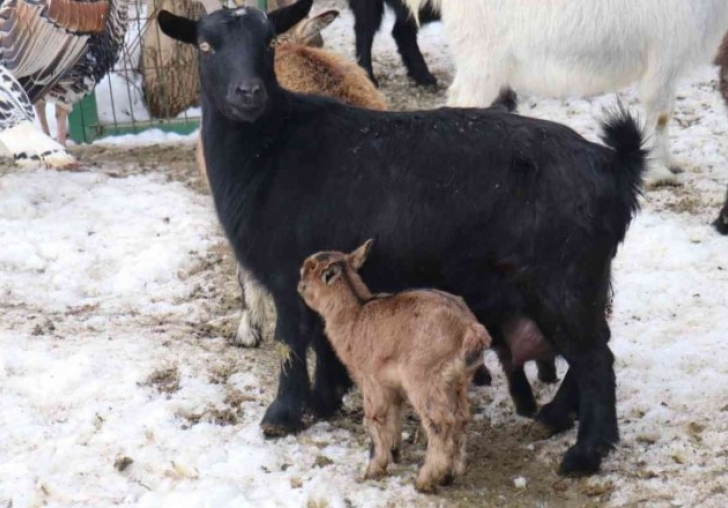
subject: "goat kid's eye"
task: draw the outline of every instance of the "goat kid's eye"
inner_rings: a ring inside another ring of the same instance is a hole
[[[213,52],[212,49],[211,45],[207,42],[201,42],[199,45],[199,49],[200,51],[205,53],[209,53]]]

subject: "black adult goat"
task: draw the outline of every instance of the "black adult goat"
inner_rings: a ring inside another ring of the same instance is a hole
[[[194,21],[162,11],[157,19],[166,35],[199,47],[204,147],[210,185],[220,220],[241,264],[272,293],[277,310],[276,337],[291,349],[281,368],[278,394],[261,423],[269,436],[302,429],[302,412],[307,402],[321,415],[334,412],[351,381],[320,332],[320,322],[305,308],[296,291],[300,265],[307,256],[319,250],[350,250],[370,237],[377,240],[363,275],[375,291],[395,292],[410,287],[434,287],[462,295],[496,341],[505,341],[503,325],[520,315],[535,322],[551,349],[565,358],[570,367],[553,401],[542,408],[537,419],[555,432],[572,426],[572,415],[577,412],[581,423],[576,444],[568,450],[561,464],[561,473],[587,474],[598,470],[603,455],[618,441],[613,356],[607,344],[610,334],[605,315],[610,283],[611,261],[635,211],[646,156],[641,131],[633,119],[621,111],[604,123],[606,147],[592,143],[562,125],[492,110],[458,109],[403,113],[370,111],[349,106],[333,100],[287,92],[278,85],[274,71],[272,38],[295,21],[296,3],[266,15],[250,7],[219,11]],[[306,351],[310,344],[317,352],[317,368],[312,392],[306,368]]]
[[[355,42],[357,62],[367,71],[372,82],[379,85],[374,75],[372,64],[372,48],[374,37],[381,25],[384,12],[385,3],[393,10],[395,17],[395,23],[392,30],[392,34],[403,62],[408,71],[408,75],[419,85],[436,85],[436,79],[430,72],[417,43],[418,28],[417,21],[405,4],[403,0],[349,0],[349,4],[354,16]],[[425,24],[440,19],[439,14],[434,8],[429,5],[420,10],[418,18],[420,24]]]

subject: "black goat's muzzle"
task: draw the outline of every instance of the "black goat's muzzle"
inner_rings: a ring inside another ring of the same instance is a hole
[[[241,82],[230,87],[227,96],[227,101],[229,108],[230,114],[237,119],[248,122],[254,121],[264,112],[268,99],[268,95],[264,85],[260,80],[250,80]]]

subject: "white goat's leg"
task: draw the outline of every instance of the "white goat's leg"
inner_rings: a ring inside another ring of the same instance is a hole
[[[238,265],[237,270],[237,275],[241,293],[241,305],[242,309],[239,327],[233,340],[233,344],[245,347],[257,347],[260,343],[262,339],[262,332],[266,316],[265,307],[265,299],[267,295],[264,288],[251,277],[243,268]]]
[[[451,107],[489,107],[498,96],[500,89],[508,85],[505,65],[494,61],[485,65],[481,62],[465,62],[457,67],[453,82],[448,91],[447,105]]]
[[[672,159],[669,148],[669,121],[672,114],[674,99],[674,83],[665,81],[659,77],[649,76],[641,84],[640,94],[647,114],[647,126],[653,132],[652,159],[645,177],[645,182],[648,187],[654,187],[662,185],[673,185],[678,182],[674,174],[680,172]]]

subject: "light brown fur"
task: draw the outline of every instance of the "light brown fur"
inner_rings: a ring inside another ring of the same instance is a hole
[[[318,253],[306,259],[302,268],[299,292],[308,306],[320,314],[325,322],[325,331],[337,355],[346,366],[363,395],[365,420],[373,441],[374,451],[366,471],[365,478],[381,478],[400,448],[402,403],[407,398],[419,416],[427,434],[428,444],[425,460],[416,480],[417,490],[433,493],[437,486],[464,472],[466,456],[466,426],[470,418],[467,391],[470,378],[477,367],[483,364],[483,350],[490,345],[492,339],[461,298],[436,290],[412,290],[390,295],[372,295],[357,273],[365,260],[371,245],[371,240],[352,253],[330,252]]]

